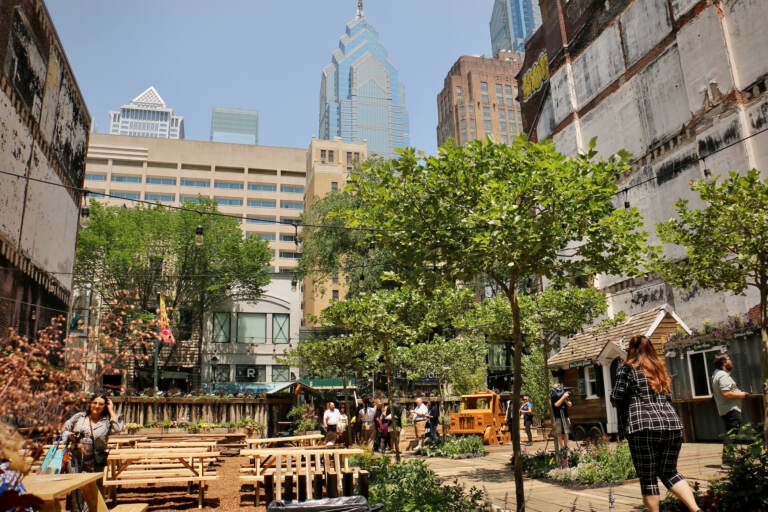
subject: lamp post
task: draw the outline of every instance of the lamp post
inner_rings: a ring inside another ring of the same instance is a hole
[[[219,360],[217,356],[213,355],[210,359],[211,384],[211,392],[215,391],[215,387],[217,381],[215,373],[215,366],[218,364]]]

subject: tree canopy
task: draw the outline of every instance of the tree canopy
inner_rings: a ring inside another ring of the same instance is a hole
[[[595,159],[593,140],[586,155],[566,157],[556,151],[552,142],[532,143],[521,137],[508,146],[490,140],[470,142],[461,148],[449,143],[441,148],[437,156],[428,156],[411,149],[403,151],[397,160],[365,163],[362,170],[352,174],[350,191],[358,196],[361,207],[348,211],[348,225],[357,228],[376,228],[376,244],[388,250],[404,277],[413,282],[425,283],[436,276],[448,282],[470,281],[481,275],[496,285],[508,300],[512,321],[511,337],[515,344],[513,373],[521,375],[522,334],[518,287],[524,276],[535,275],[557,280],[570,276],[586,276],[604,272],[633,272],[644,248],[645,234],[640,229],[640,216],[636,208],[618,209],[614,207],[617,177],[629,170],[628,155],[623,153],[604,160]],[[513,429],[516,491],[518,510],[524,510],[524,494],[518,430]],[[513,405],[517,421],[520,401],[520,378],[514,381]]]
[[[228,296],[234,300],[257,300],[269,280],[268,269],[270,253],[266,242],[256,238],[244,238],[239,219],[218,215],[216,201],[200,197],[197,204],[185,203],[183,210],[158,207],[127,208],[104,205],[92,199],[90,205],[90,225],[81,231],[78,239],[75,278],[76,284],[90,284],[106,302],[117,299],[122,291],[129,290],[137,296],[140,310],[154,313],[159,292],[169,296],[169,307],[178,314],[172,316],[172,323],[178,324],[183,317],[186,324],[199,319],[204,311]],[[193,240],[198,225],[203,228],[203,243],[198,246]],[[184,325],[186,331],[192,326]]]
[[[686,247],[686,257],[681,259],[656,258],[657,269],[671,282],[682,287],[689,287],[696,282],[702,287],[742,294],[748,287],[757,288],[760,298],[760,318],[762,343],[761,358],[762,377],[764,381],[764,404],[768,406],[768,183],[760,177],[760,173],[754,169],[743,175],[733,172],[721,181],[717,178],[691,183],[692,190],[699,193],[705,207],[697,209],[689,208],[688,200],[678,200],[675,206],[678,217],[657,225],[657,232],[661,242]],[[768,421],[764,421],[765,435],[768,440]],[[768,420],[768,407],[765,407],[766,415],[764,420]],[[657,247],[657,256],[661,254],[661,249]]]

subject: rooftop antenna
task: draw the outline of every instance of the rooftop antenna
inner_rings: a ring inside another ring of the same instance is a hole
[[[363,6],[363,0],[358,0],[357,3],[357,13],[356,18],[359,19],[364,17]]]

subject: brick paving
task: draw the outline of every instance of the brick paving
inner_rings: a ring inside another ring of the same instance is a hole
[[[643,509],[639,485],[636,479],[619,485],[594,488],[568,488],[541,480],[525,479],[526,508],[527,512],[558,512],[562,511],[607,512],[639,511]],[[487,456],[469,459],[454,459],[432,458],[425,459],[431,468],[447,481],[457,480],[468,488],[474,486],[485,490],[494,506],[500,511],[515,510],[516,506],[514,482],[510,460],[512,452],[512,445],[487,447]],[[699,444],[685,443],[679,460],[678,469],[690,482],[699,481],[705,489],[710,481],[723,475],[719,467],[722,446],[718,444]],[[545,442],[538,441],[526,450],[538,451],[545,448]],[[609,508],[609,497],[611,493],[615,499],[614,508]],[[551,440],[546,449],[552,450]],[[662,485],[662,499],[666,492]]]

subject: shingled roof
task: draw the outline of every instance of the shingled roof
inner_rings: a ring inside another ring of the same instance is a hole
[[[549,359],[548,363],[551,368],[559,367],[568,368],[570,363],[578,361],[593,360],[601,353],[608,343],[614,343],[618,348],[622,348],[623,342],[628,341],[631,336],[638,334],[643,334],[651,338],[665,317],[670,316],[683,328],[689,332],[688,328],[669,306],[665,304],[645,312],[630,316],[621,323],[612,327],[594,327],[569,339],[560,351]]]

